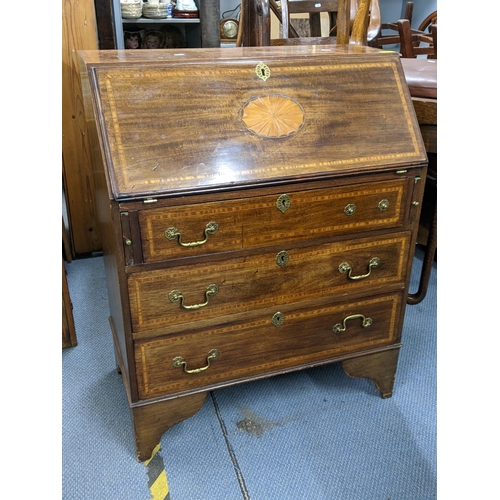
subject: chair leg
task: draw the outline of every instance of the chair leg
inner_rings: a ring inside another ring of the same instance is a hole
[[[433,220],[430,228],[426,245],[426,250],[422,267],[418,291],[413,294],[408,294],[407,299],[407,304],[411,305],[415,305],[421,302],[426,296],[436,249],[437,247],[437,203],[435,201],[433,211]]]

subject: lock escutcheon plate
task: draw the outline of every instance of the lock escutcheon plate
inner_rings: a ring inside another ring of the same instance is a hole
[[[276,264],[282,268],[287,265],[290,259],[289,253],[285,251],[281,251],[276,255],[275,260]]]

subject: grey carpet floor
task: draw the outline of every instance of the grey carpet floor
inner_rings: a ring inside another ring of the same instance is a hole
[[[210,393],[202,409],[192,417],[168,430],[162,437],[160,454],[165,467],[171,500],[240,500],[428,500],[437,498],[436,390],[436,267],[435,263],[427,296],[422,303],[407,308],[394,393],[391,399],[382,399],[371,380],[348,378],[337,363],[222,389]],[[62,492],[64,500],[147,500],[151,498],[146,467],[136,459],[131,419],[121,378],[116,370],[111,335],[108,324],[108,305],[102,256],[74,260],[66,266],[79,345],[62,352],[63,416]],[[410,291],[416,291],[423,253],[417,248]]]

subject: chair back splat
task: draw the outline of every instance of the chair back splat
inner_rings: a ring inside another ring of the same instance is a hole
[[[367,45],[369,39],[377,34],[380,30],[380,13],[379,0],[324,0],[320,3],[316,0],[281,0],[280,5],[274,0],[242,0],[240,23],[242,31],[238,45],[248,46],[342,44],[351,44]],[[310,36],[299,36],[291,21],[291,14],[308,14]],[[282,38],[271,39],[271,12],[276,16],[282,27]],[[321,21],[320,16],[322,12],[327,13],[328,19],[328,36],[321,36]]]

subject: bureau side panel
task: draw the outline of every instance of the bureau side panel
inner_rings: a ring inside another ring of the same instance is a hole
[[[128,302],[124,305],[122,301],[126,295],[122,294],[122,290],[126,290],[123,271],[125,265],[123,256],[122,245],[115,242],[121,242],[121,236],[118,204],[110,199],[103,156],[102,138],[99,133],[94,112],[95,111],[91,97],[92,87],[89,82],[89,77],[84,62],[80,60],[80,74],[84,91],[84,106],[88,132],[91,137],[90,143],[92,147],[91,155],[92,159],[92,171],[95,187],[95,194],[98,222],[101,238],[110,313],[110,322],[117,360],[122,373],[128,397],[130,401],[137,399],[137,387],[135,373],[135,363],[133,355],[133,347],[130,337],[129,319],[124,317],[124,312],[128,315]]]

